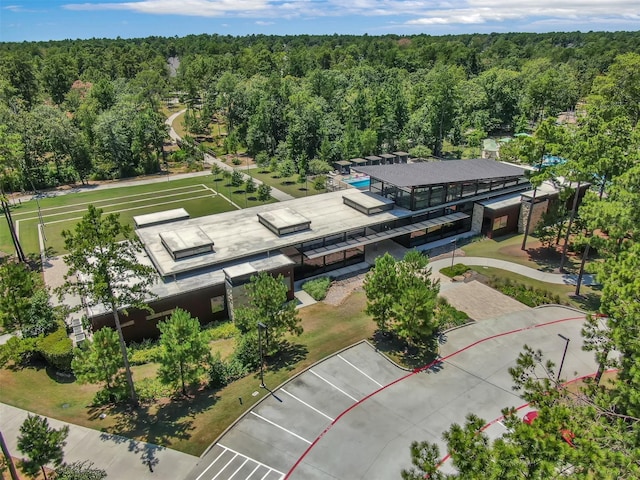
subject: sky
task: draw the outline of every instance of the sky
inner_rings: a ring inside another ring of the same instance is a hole
[[[634,31],[640,29],[640,0],[128,0],[0,0],[0,42],[100,38],[137,38],[150,36],[181,37],[191,34],[214,34],[240,36],[255,34],[280,35],[308,34],[407,35],[423,33],[433,35],[502,32],[599,31]]]

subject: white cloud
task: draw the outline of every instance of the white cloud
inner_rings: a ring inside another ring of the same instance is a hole
[[[63,7],[70,10],[125,10],[148,14],[211,17],[238,17],[258,19],[263,22],[265,18],[304,18],[359,16],[368,17],[397,17],[407,25],[441,25],[497,23],[515,21],[538,21],[543,20],[556,21],[609,22],[622,19],[640,21],[638,0],[434,0],[144,0],[133,0],[128,2],[106,3],[97,2],[67,4]]]
[[[265,26],[272,25],[276,22],[268,21],[263,21],[259,20],[254,23],[261,26]]]

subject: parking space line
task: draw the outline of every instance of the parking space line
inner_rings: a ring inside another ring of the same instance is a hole
[[[267,474],[272,471],[284,477],[284,473],[277,470],[265,464],[245,455],[238,452],[230,448],[224,446],[218,443],[220,447],[225,449],[225,451],[229,451],[235,454],[245,458],[257,464],[256,469],[248,476],[250,477],[255,471],[258,467],[262,466],[269,470]]]
[[[320,414],[331,421],[335,420],[331,417],[327,415],[311,405],[290,393],[283,388],[280,388],[280,390],[299,402],[316,412]]]
[[[249,460],[248,458],[245,458],[245,460],[236,470],[228,479],[229,480],[233,479],[233,478],[244,466]]]
[[[210,480],[214,480],[220,476],[225,469],[233,462],[238,455],[237,452],[222,468],[222,469],[218,471],[218,473]]]
[[[311,369],[308,371],[325,382],[331,386],[351,399],[355,402],[358,402],[358,400],[341,389],[324,378],[312,370]]]
[[[200,480],[201,477],[214,465],[227,450],[225,447],[222,447],[224,450],[217,456],[215,460],[209,464],[205,470],[196,478],[196,480]]]
[[[305,442],[310,445],[311,445],[312,442],[293,432],[258,414],[252,411],[250,413],[264,421],[276,427]]]
[[[339,354],[336,356],[338,357],[346,363],[355,369],[360,373],[372,381],[380,387],[383,387],[383,385],[374,379],[359,368],[347,360]]]
[[[255,472],[259,469],[261,465],[258,462],[255,467],[246,478],[247,478],[247,480],[251,479],[251,478]]]

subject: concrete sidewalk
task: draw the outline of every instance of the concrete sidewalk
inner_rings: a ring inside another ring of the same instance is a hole
[[[496,259],[480,257],[471,257],[459,256],[456,252],[455,264],[463,264],[471,266],[484,266],[497,268],[515,273],[537,280],[548,283],[557,284],[576,285],[577,275],[573,274],[564,274],[544,272],[515,263]],[[451,265],[451,259],[441,259],[429,263],[434,271],[439,271],[440,269]],[[583,274],[582,285],[590,286],[598,284],[593,275],[589,274]]]
[[[111,479],[156,479],[173,480],[182,477],[195,466],[199,458],[160,446],[98,431],[48,418],[50,427],[58,429],[64,425],[69,425],[69,432],[64,449],[64,461],[68,463],[87,460],[93,462],[95,468],[103,468]],[[0,427],[12,457],[22,458],[22,454],[17,449],[17,439],[20,427],[30,412],[0,403]]]

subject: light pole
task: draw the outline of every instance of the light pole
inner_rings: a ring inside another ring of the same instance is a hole
[[[561,334],[557,335],[565,341],[565,345],[563,354],[558,372],[557,377],[558,382],[560,379],[561,374],[567,351],[570,340],[571,339]]]
[[[452,256],[451,263],[451,267],[452,269],[454,265],[455,255],[455,251],[457,247],[457,237],[452,240],[454,241],[450,242],[453,244]]]
[[[263,369],[264,359],[262,341],[262,332],[263,328],[266,332],[266,326],[263,322],[258,322],[258,330],[259,344],[260,366],[260,387],[265,389],[264,378],[264,374]]]

